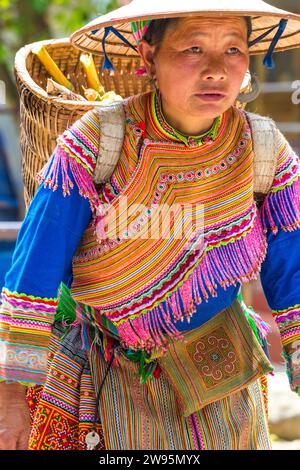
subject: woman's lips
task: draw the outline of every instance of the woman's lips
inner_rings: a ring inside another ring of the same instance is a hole
[[[201,100],[210,102],[214,101],[218,101],[222,100],[225,96],[225,95],[218,93],[207,93],[203,94],[197,94],[195,95],[201,99]]]

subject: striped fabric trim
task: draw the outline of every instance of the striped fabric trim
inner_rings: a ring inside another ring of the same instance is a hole
[[[276,310],[272,310],[273,316],[278,326],[283,347],[281,355],[285,360],[286,368],[286,372],[288,376],[291,388],[294,391],[300,395],[300,366],[299,368],[300,360],[300,304],[296,304],[285,309]]]
[[[300,175],[299,164],[299,157],[295,153],[288,142],[278,128],[277,130],[277,147],[278,151],[277,160],[277,166],[273,183],[271,189],[272,192],[275,192],[286,187],[286,185],[291,184],[293,181],[298,179]]]
[[[267,417],[265,402],[261,381],[258,379],[236,394],[232,394],[228,397],[215,402],[205,407],[199,412],[193,414],[193,427],[196,433],[201,436],[203,449],[224,450],[271,450],[272,448]]]
[[[94,108],[86,113],[61,135],[58,137],[57,142],[63,148],[72,156],[92,175],[95,168],[99,149],[100,137],[100,132],[99,113]]]
[[[1,294],[2,300],[2,304],[0,308],[0,381],[16,381],[27,385],[44,383],[46,371],[49,337],[51,333],[51,329],[57,304],[57,298],[42,298],[16,292],[10,292],[7,288],[3,288]]]
[[[285,138],[279,130],[277,130],[277,147],[278,151],[277,158],[277,166],[273,183],[270,191],[265,198],[261,208],[262,220],[265,232],[270,228],[273,234],[277,234],[279,226],[283,231],[293,231],[300,227],[300,159],[294,152]],[[277,215],[272,216],[271,210]]]
[[[277,310],[272,310],[273,316],[278,326],[280,333],[283,346],[286,346],[300,339],[300,304],[296,304],[285,309]]]
[[[58,178],[60,173],[62,177],[62,188],[64,196],[70,195],[70,191],[74,186],[73,179],[77,186],[81,195],[89,200],[92,212],[95,214],[103,213],[104,209],[94,185],[93,178],[93,174],[96,164],[99,149],[100,135],[99,113],[93,109],[86,113],[61,135],[57,139],[57,145],[52,156],[46,164],[35,177],[40,184],[44,182],[44,187],[52,188],[54,192],[58,187]]]

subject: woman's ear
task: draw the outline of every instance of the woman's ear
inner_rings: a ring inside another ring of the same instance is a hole
[[[137,45],[138,51],[144,62],[147,74],[151,77],[155,75],[156,71],[155,66],[155,52],[156,46],[154,45],[150,45],[147,41],[143,40],[141,40],[138,45],[138,47]]]

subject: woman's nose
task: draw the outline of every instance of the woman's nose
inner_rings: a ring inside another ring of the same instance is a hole
[[[202,78],[205,80],[217,80],[215,81],[223,80],[225,79],[227,74],[224,62],[219,60],[215,60],[215,58],[213,59],[208,61],[206,66],[204,70],[202,72]]]

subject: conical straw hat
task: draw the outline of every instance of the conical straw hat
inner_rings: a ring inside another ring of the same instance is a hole
[[[73,45],[82,50],[96,55],[103,53],[103,42],[105,38],[106,53],[112,56],[125,57],[135,57],[139,55],[136,48],[125,44],[123,39],[119,37],[113,32],[104,28],[112,26],[118,30],[126,40],[134,46],[131,25],[131,21],[178,17],[195,16],[195,15],[216,17],[221,16],[250,16],[252,20],[252,26],[253,30],[249,42],[254,42],[258,37],[272,29],[265,37],[249,47],[249,54],[261,54],[268,51],[272,42],[275,43],[274,52],[300,47],[300,15],[277,8],[261,0],[137,0],[133,0],[132,2],[109,13],[98,17],[71,35],[70,40]],[[276,43],[273,39],[281,20],[288,20],[286,26],[284,21],[284,29]]]

